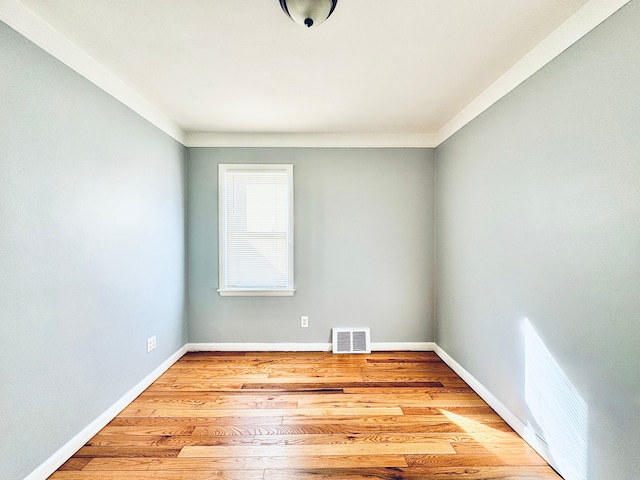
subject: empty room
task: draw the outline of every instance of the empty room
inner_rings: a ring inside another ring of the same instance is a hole
[[[0,0],[0,477],[4,480],[145,480],[499,479],[636,480],[640,471],[640,109],[640,0],[179,0]]]

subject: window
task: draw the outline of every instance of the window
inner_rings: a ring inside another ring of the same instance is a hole
[[[293,265],[293,165],[259,164],[220,164],[219,169],[219,292],[221,296],[266,296],[271,295],[292,296],[294,292]]]

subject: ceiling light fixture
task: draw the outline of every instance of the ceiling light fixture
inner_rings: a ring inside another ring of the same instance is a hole
[[[317,26],[326,20],[333,12],[337,4],[337,0],[280,0],[280,4],[285,13],[294,21],[299,24],[308,27]]]

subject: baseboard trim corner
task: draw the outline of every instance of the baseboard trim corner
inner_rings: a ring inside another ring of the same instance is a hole
[[[187,352],[186,346],[183,346],[126,393],[104,412],[76,435],[44,462],[27,476],[24,480],[45,480],[50,476],[114,418],[180,358]]]
[[[114,418],[179,359],[187,352],[225,351],[234,352],[240,351],[269,352],[332,352],[332,343],[187,343],[172,355],[118,400],[108,409],[75,436],[23,480],[45,480]],[[501,417],[554,468],[556,467],[553,457],[545,444],[539,440],[535,433],[514,414],[479,381],[435,342],[372,342],[372,351],[433,351],[483,399]]]
[[[447,365],[471,387],[502,419],[539,454],[555,469],[558,470],[553,457],[547,445],[541,441],[529,427],[524,423],[512,412],[480,382],[476,378],[449,355],[446,351],[436,344],[434,351]]]

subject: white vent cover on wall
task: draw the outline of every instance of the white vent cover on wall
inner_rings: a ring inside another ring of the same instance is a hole
[[[352,353],[371,353],[370,330],[368,327],[358,327],[356,328],[332,328],[333,354]]]

